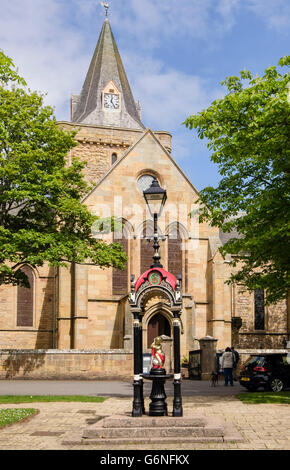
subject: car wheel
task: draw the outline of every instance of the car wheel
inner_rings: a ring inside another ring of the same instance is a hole
[[[273,392],[279,392],[283,390],[284,386],[284,384],[282,380],[278,378],[275,378],[271,380],[270,387]]]

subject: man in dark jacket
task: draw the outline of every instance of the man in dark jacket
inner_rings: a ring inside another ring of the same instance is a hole
[[[233,354],[235,359],[234,358],[233,371],[233,375],[234,381],[235,381],[239,380],[237,379],[237,375],[236,371],[237,369],[237,365],[239,361],[240,357],[239,359],[239,353],[233,348],[235,347],[231,347],[231,350]]]

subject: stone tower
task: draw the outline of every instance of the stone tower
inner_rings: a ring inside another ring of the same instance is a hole
[[[59,122],[62,126],[68,129],[80,127],[76,138],[79,144],[72,152],[69,158],[76,156],[81,160],[86,162],[85,179],[94,186],[104,176],[111,167],[140,137],[146,128],[141,120],[141,106],[139,102],[135,102],[113,33],[108,19],[106,17],[80,95],[71,95],[71,123],[65,122]],[[160,132],[156,131],[155,135],[169,152],[171,152],[171,135],[167,132]]]

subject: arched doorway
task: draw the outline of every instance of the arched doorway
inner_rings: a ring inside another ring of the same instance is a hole
[[[165,335],[169,337],[171,336],[171,330],[169,321],[167,320],[165,316],[159,313],[152,317],[148,324],[147,333],[147,346],[149,349],[154,339],[158,336]]]

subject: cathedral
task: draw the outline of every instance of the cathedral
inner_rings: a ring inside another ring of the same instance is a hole
[[[247,292],[241,285],[230,285],[226,283],[231,273],[230,256],[224,258],[218,250],[231,235],[220,232],[218,228],[199,222],[197,207],[198,191],[176,162],[172,153],[172,137],[168,131],[147,129],[142,122],[142,108],[140,103],[135,101],[108,18],[106,17],[80,95],[71,96],[71,122],[58,122],[62,128],[70,130],[77,129],[76,139],[78,144],[68,155],[68,165],[74,156],[85,162],[84,176],[91,188],[82,203],[102,220],[113,216],[122,221],[118,230],[112,233],[101,223],[92,228],[94,235],[109,242],[115,241],[121,244],[128,257],[127,269],[102,268],[88,264],[72,264],[56,269],[47,265],[34,270],[29,266],[22,267],[30,280],[30,289],[13,286],[0,286],[0,378],[27,377],[51,378],[70,377],[127,377],[132,375],[133,321],[128,302],[131,275],[137,279],[151,267],[153,254],[153,221],[147,209],[143,194],[155,178],[168,195],[158,223],[161,262],[164,269],[182,283],[181,356],[188,356],[190,351],[199,350],[199,340],[206,337],[216,339],[218,351],[232,345],[241,352],[259,349],[282,349],[289,337],[290,323],[286,302],[264,307],[264,291]],[[156,295],[147,302],[142,321],[143,351],[147,353],[154,338],[163,335],[167,340],[170,353],[173,331],[173,319],[166,299]]]

